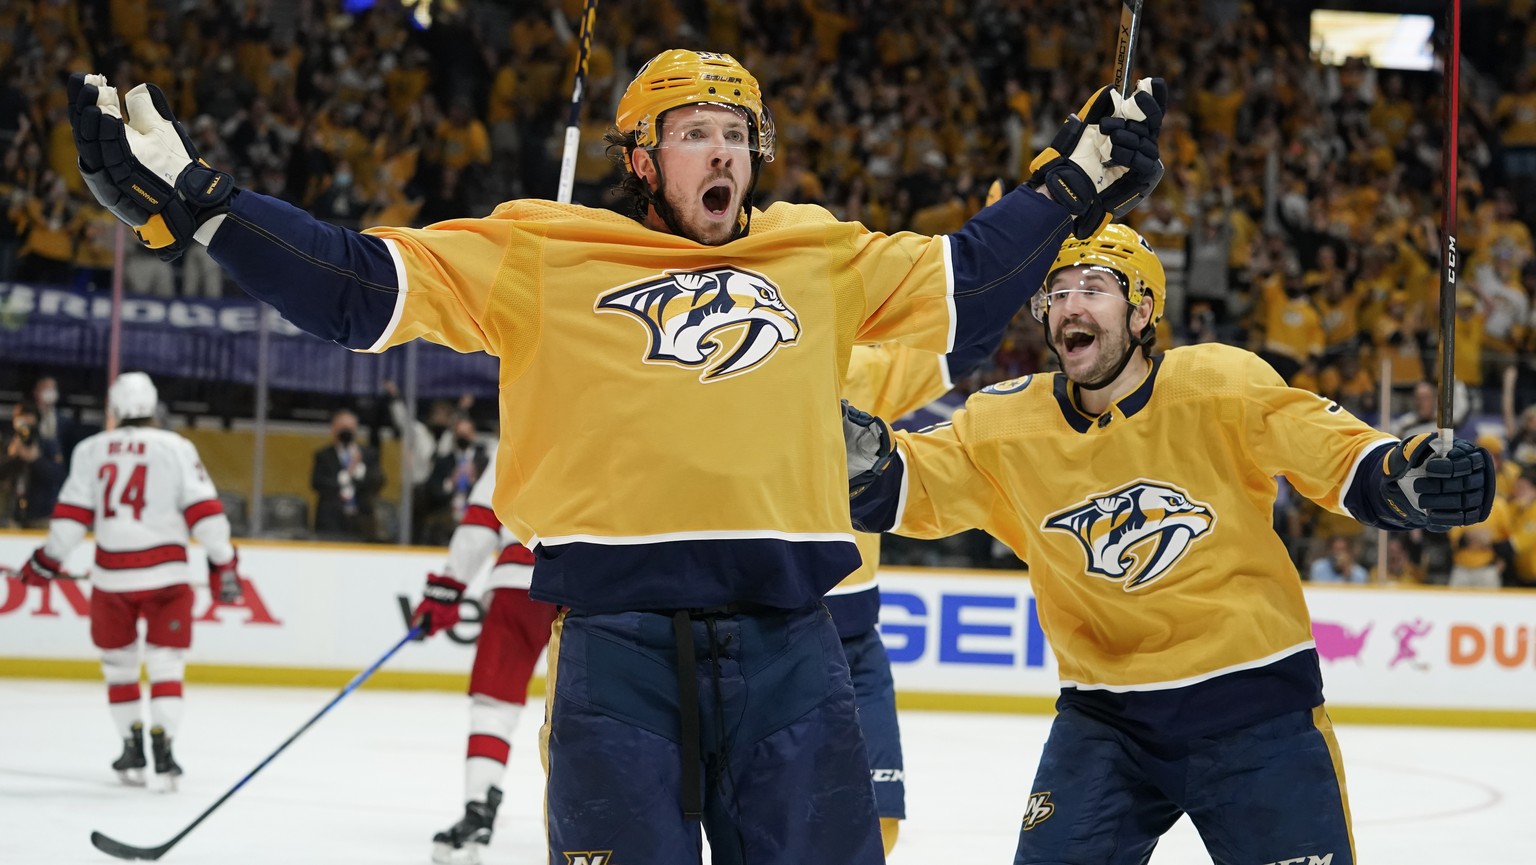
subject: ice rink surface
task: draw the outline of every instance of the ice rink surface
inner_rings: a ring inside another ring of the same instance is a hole
[[[0,864],[62,865],[115,862],[89,845],[92,829],[134,846],[155,846],[168,841],[330,699],[332,690],[190,686],[176,756],[187,772],[177,794],[158,794],[119,785],[109,765],[120,749],[100,683],[0,680]],[[429,865],[431,836],[462,814],[462,757],[467,727],[466,698],[442,693],[363,690],[350,695],[160,861],[193,865],[339,864]],[[1528,865],[1536,860],[1536,732],[1342,725],[1337,729],[1347,766],[1360,862],[1366,865]],[[1011,863],[1019,821],[1049,718],[905,711],[901,719],[906,759],[909,813],[892,864]],[[516,733],[503,802],[486,862],[507,865],[543,862],[540,767],[535,743],[543,704],[533,702]],[[1188,821],[1181,821],[1156,850],[1152,865],[1185,865],[1210,862]]]

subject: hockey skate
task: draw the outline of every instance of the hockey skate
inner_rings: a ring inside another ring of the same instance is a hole
[[[492,785],[484,802],[468,802],[462,819],[446,830],[434,835],[432,860],[439,865],[480,865],[483,848],[490,843],[496,813],[502,798],[502,790]]]
[[[122,783],[126,785],[140,787],[145,785],[145,769],[147,764],[143,738],[143,725],[137,722],[132,724],[129,736],[124,738],[124,747],[121,756],[111,765],[117,773]]]
[[[181,767],[176,763],[171,750],[171,740],[160,727],[151,728],[151,749],[154,761],[155,777],[155,788],[160,792],[174,792],[177,788],[178,780],[182,773]]]

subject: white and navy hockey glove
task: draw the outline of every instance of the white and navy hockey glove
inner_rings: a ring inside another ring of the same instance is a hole
[[[850,491],[850,496],[856,495],[880,476],[893,458],[892,437],[888,425],[881,419],[850,405],[846,399],[841,404]]]
[[[1150,194],[1165,173],[1157,142],[1167,101],[1167,87],[1161,78],[1141,79],[1129,97],[1122,97],[1112,86],[1101,87],[1080,110],[1065,121],[1050,145],[1032,161],[1029,185],[1043,188],[1074,217],[1073,234],[1080,239],[1091,238],[1113,219],[1125,216]]]
[[[142,84],[129,91],[125,100],[128,111],[126,123],[116,90],[102,75],[73,73],[68,81],[69,113],[81,174],[96,200],[134,230],[139,240],[164,260],[174,261],[188,248],[200,228],[228,210],[229,199],[236,190],[233,177],[204,163],[182,125],[176,120],[162,91],[154,84]],[[205,243],[217,225],[212,225],[202,238]]]
[[[1394,519],[1406,528],[1422,528],[1434,532],[1444,532],[1452,527],[1478,524],[1489,517],[1494,500],[1496,476],[1492,457],[1486,449],[1464,439],[1455,439],[1449,451],[1442,455],[1435,453],[1432,440],[1436,434],[1426,432],[1402,441],[1387,454],[1382,464],[1381,491]]]

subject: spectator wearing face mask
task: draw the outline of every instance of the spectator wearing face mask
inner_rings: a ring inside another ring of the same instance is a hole
[[[60,396],[56,379],[52,376],[44,375],[37,380],[32,391],[32,399],[38,413],[38,434],[41,442],[49,442],[64,455],[67,463],[69,453],[78,440],[77,426],[73,421],[59,413],[58,408]]]
[[[13,407],[11,418],[11,432],[0,445],[0,486],[8,505],[0,516],[0,525],[9,522],[21,528],[46,528],[66,474],[63,459],[56,441],[43,440],[39,432],[39,413],[36,404],[24,400]]]
[[[384,479],[376,449],[357,442],[358,419],[352,411],[341,409],[334,413],[331,421],[332,443],[315,451],[311,483],[317,497],[314,532],[324,538],[338,540],[370,541],[375,539],[373,514],[375,499]]]
[[[484,471],[488,461],[486,447],[478,441],[475,425],[469,418],[459,418],[452,427],[453,436],[451,449],[435,459],[432,472],[426,485],[428,501],[427,534],[426,544],[435,545],[446,545],[454,529],[463,518],[470,490]]]

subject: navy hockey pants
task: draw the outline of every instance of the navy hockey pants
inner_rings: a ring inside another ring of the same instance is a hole
[[[875,795],[877,812],[881,818],[905,819],[904,769],[890,662],[877,629],[872,628],[861,634],[843,639],[842,643],[851,673],[859,712],[859,724],[863,733]]]
[[[1291,713],[1217,736],[1194,738],[1175,746],[1148,747],[1119,730],[1068,704],[1055,718],[1025,811],[1014,865],[1141,865],[1149,860],[1159,837],[1187,812],[1216,865],[1352,865],[1355,861],[1344,777],[1337,744],[1323,707]]]
[[[550,646],[548,718],[543,729],[549,854],[552,865],[581,861],[611,865],[680,865],[701,860],[701,823],[717,865],[878,865],[884,861],[870,778],[847,663],[829,614],[819,605],[802,611],[713,614],[680,618],[654,611],[588,615],[566,612],[556,621]],[[697,709],[694,728],[681,722],[677,651],[679,625],[692,636]],[[701,819],[685,817],[681,740],[700,741],[693,774],[703,802]]]

